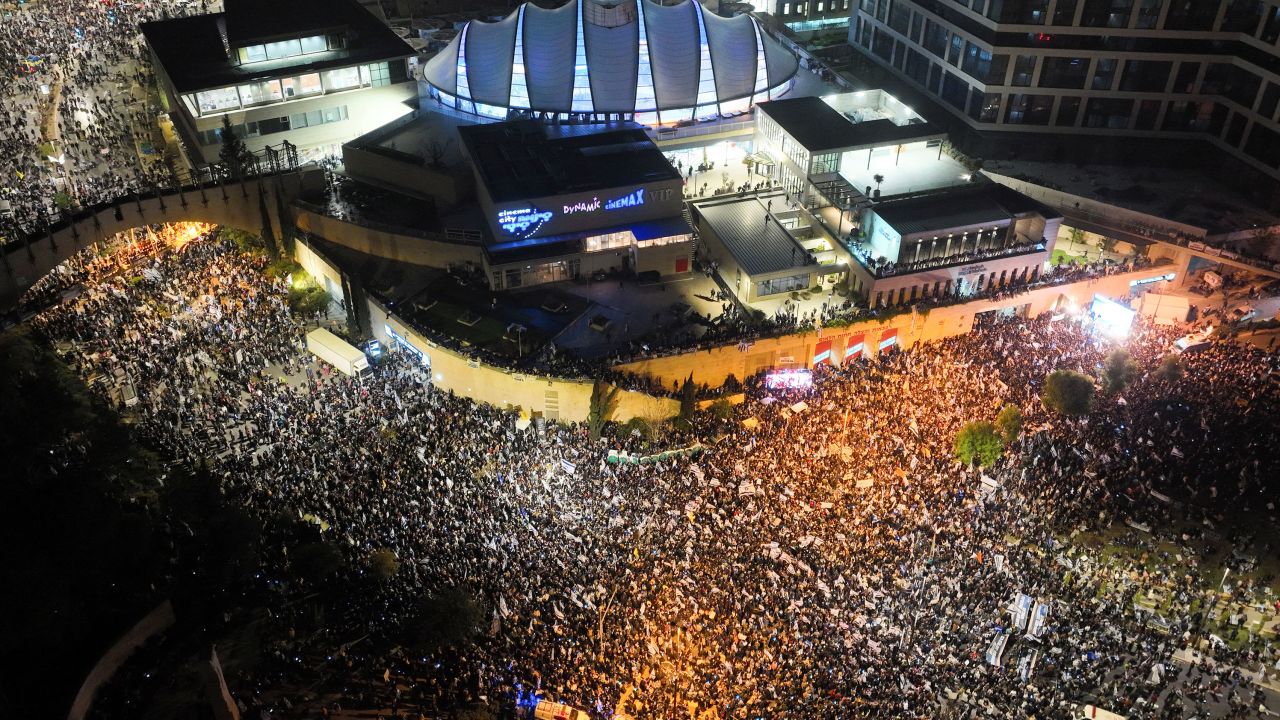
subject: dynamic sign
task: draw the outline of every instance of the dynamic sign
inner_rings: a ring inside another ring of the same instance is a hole
[[[505,209],[497,213],[497,225],[507,234],[525,238],[533,236],[544,225],[554,219],[554,211],[545,211],[531,205],[523,208]],[[647,200],[645,188],[638,188],[623,196],[603,201],[598,197],[562,205],[561,214],[565,216],[578,215],[603,211],[611,211],[644,206]]]

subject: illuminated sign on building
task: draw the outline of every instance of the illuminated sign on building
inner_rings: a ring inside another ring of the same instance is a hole
[[[507,234],[527,238],[536,234],[541,227],[553,219],[555,211],[543,211],[532,205],[521,208],[505,209],[497,213],[497,225]],[[645,206],[646,200],[646,188],[638,188],[623,196],[603,201],[597,197],[562,205],[562,215],[566,216],[586,214],[602,211],[610,211]]]
[[[623,208],[640,206],[645,204],[645,188],[640,188],[620,198],[608,201],[605,205],[605,210],[614,210]]]
[[[553,218],[553,212],[540,210],[533,206],[522,208],[500,210],[497,216],[498,225],[507,233],[524,237],[528,237],[532,235]]]

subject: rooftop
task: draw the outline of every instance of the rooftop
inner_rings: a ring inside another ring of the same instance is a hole
[[[1280,224],[1280,216],[1251,202],[1245,195],[1202,172],[1187,168],[1167,167],[1141,167],[1114,165],[1081,165],[1019,160],[987,161],[983,169],[1049,188],[1172,221],[1205,229],[1211,235]]]
[[[183,93],[247,83],[251,81],[407,57],[414,51],[387,26],[353,0],[273,0],[264,4],[241,2],[229,2],[226,12],[201,15],[143,23],[141,29],[147,42],[177,91]],[[346,48],[282,59],[238,65],[228,56],[228,45],[224,45],[223,33],[232,48],[248,43],[249,39],[291,37],[340,32],[346,36]],[[232,35],[243,38],[242,42],[233,41]]]
[[[810,255],[773,217],[769,217],[769,201],[780,212],[788,206],[785,196],[780,193],[775,195],[754,196],[718,201],[713,200],[695,204],[696,211],[715,235],[731,253],[744,272],[750,275],[760,275],[810,265]]]
[[[881,111],[876,107],[865,107],[843,112],[821,97],[794,97],[760,103],[757,108],[779,124],[786,133],[811,152],[846,150],[878,146],[944,136],[941,130],[925,122],[907,108],[897,115]]]
[[[607,125],[548,126],[531,119],[457,128],[463,144],[493,202],[505,202],[667,180],[678,181],[681,177],[640,126],[630,123]]]
[[[932,231],[1005,222],[1027,213],[1036,212],[1047,218],[1061,217],[1059,213],[1026,196],[1007,187],[993,182],[980,182],[876,203],[872,208],[879,217],[904,236]]]

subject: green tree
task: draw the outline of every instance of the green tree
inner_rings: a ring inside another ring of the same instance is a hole
[[[599,440],[604,427],[611,419],[618,406],[618,397],[621,391],[616,387],[606,385],[603,381],[597,380],[593,386],[589,404],[589,410],[587,421],[589,436],[592,442]]]
[[[388,580],[397,574],[400,567],[400,563],[394,551],[386,548],[382,548],[373,551],[368,558],[367,568],[370,575],[380,581]]]
[[[958,432],[954,440],[954,450],[958,458],[965,464],[976,464],[989,467],[999,459],[1003,451],[1004,443],[994,423],[983,421],[975,421],[966,424]]]
[[[241,137],[236,134],[232,125],[229,115],[223,115],[221,134],[221,148],[219,152],[219,160],[233,177],[240,177],[249,170],[254,159]]]
[[[997,416],[995,426],[1006,445],[1011,444],[1018,438],[1023,426],[1023,414],[1018,406],[1010,404],[1003,407]]]
[[[418,602],[402,630],[405,642],[416,650],[428,652],[447,647],[461,645],[472,639],[478,631],[486,616],[486,608],[469,588],[455,586],[442,588]]]
[[[1056,370],[1047,376],[1041,398],[1045,406],[1058,413],[1067,416],[1082,416],[1088,414],[1091,409],[1094,393],[1094,382],[1090,376],[1071,370]]]
[[[1117,349],[1108,355],[1103,368],[1102,381],[1104,392],[1111,394],[1122,392],[1138,373],[1138,366],[1129,353],[1122,349]]]
[[[1185,369],[1179,357],[1175,355],[1168,355],[1163,357],[1156,369],[1155,373],[1157,377],[1171,384],[1177,382],[1185,374]]]
[[[644,440],[649,441],[653,441],[657,436],[657,427],[647,419],[642,417],[636,416],[622,424],[620,429],[623,435],[630,435],[634,433]]]

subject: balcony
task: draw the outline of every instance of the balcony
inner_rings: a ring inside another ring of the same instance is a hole
[[[1004,248],[983,249],[908,263],[900,263],[874,257],[869,246],[851,238],[849,242],[849,250],[859,264],[877,279],[974,263],[988,260],[1005,258],[1045,251],[1048,245],[1043,238],[1038,242],[1030,242],[1027,238],[1019,237],[1020,242]]]

